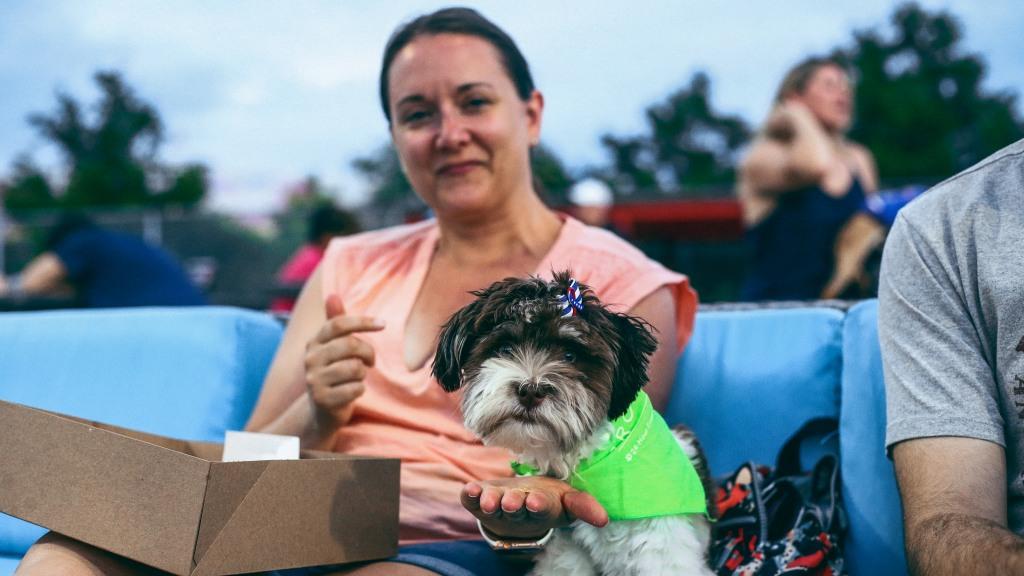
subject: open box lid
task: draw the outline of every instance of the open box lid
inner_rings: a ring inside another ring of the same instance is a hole
[[[307,451],[296,461],[219,462],[220,444],[183,441],[87,421],[0,400],[0,510],[106,550],[176,574],[225,574],[365,560],[393,555],[397,549],[399,461],[392,459],[377,459]]]

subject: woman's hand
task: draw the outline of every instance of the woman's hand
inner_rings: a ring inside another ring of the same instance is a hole
[[[462,490],[461,499],[463,506],[481,521],[487,530],[499,536],[520,539],[539,538],[550,529],[567,526],[577,519],[602,528],[609,520],[606,512],[593,496],[577,490],[557,479],[540,476],[501,479],[468,483]]]
[[[769,137],[784,142],[792,140],[798,131],[805,129],[820,129],[812,111],[801,100],[790,98],[775,107],[770,114],[765,123],[764,132]]]
[[[363,381],[369,368],[375,363],[375,352],[372,346],[355,335],[361,332],[378,331],[384,328],[384,323],[376,318],[346,315],[339,296],[331,295],[326,300],[327,321],[306,346],[305,363],[305,378],[308,395],[311,401],[316,425],[321,436],[328,436],[351,419],[354,401],[366,391]]]

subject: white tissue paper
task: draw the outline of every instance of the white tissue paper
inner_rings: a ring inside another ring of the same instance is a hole
[[[299,437],[293,436],[234,431],[226,431],[222,461],[226,462],[264,460],[294,460],[299,459]]]

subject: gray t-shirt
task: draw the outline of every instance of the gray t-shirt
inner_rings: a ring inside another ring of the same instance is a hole
[[[1022,439],[1024,412],[1024,139],[940,184],[902,210],[890,234],[884,250],[879,298],[879,327],[887,394],[887,449],[905,439],[938,436],[970,437],[994,442],[1006,448],[1009,525],[1017,533],[1024,531],[1024,443]]]

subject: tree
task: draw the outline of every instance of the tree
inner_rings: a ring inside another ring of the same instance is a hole
[[[646,111],[649,134],[625,137],[606,135],[601,140],[611,156],[611,164],[605,176],[621,194],[660,194],[694,196],[725,192],[730,195],[739,148],[749,140],[751,131],[740,117],[717,113],[711,103],[711,81],[705,73],[696,73],[687,85],[667,97],[665,101],[651,106]]]
[[[16,163],[4,191],[4,201],[7,208],[13,211],[45,208],[175,204],[189,206],[197,205],[205,196],[208,186],[205,166],[194,164],[178,168],[161,165],[155,157],[163,138],[163,126],[156,109],[139,99],[116,72],[99,72],[94,77],[102,93],[91,122],[86,117],[82,105],[68,94],[59,93],[57,109],[51,114],[32,114],[28,120],[41,136],[58,148],[65,163],[69,181],[62,191],[55,191],[45,174],[25,156]]]
[[[372,204],[386,205],[409,198],[415,195],[401,167],[399,159],[393,147],[389,144],[385,144],[367,156],[356,158],[352,163],[353,168],[368,182],[371,191],[370,196]]]
[[[152,198],[153,202],[166,205],[196,206],[200,204],[209,189],[208,171],[205,166],[198,164],[190,164],[178,169],[172,170],[170,176],[170,184],[165,191],[155,194]]]
[[[542,143],[531,149],[531,164],[535,187],[543,199],[551,206],[561,206],[567,204],[568,192],[574,181],[564,164],[551,148]]]
[[[406,222],[411,214],[424,211],[426,207],[413,190],[402,169],[396,152],[391,144],[384,144],[369,155],[352,160],[352,167],[366,180],[370,190],[370,199],[369,204],[372,209],[364,213],[364,223],[369,229]]]
[[[1024,125],[1016,111],[1016,96],[1008,91],[988,92],[981,86],[987,64],[979,55],[964,54],[960,46],[962,35],[960,21],[942,10],[931,14],[912,2],[898,7],[891,16],[891,28],[888,35],[869,29],[855,32],[853,47],[839,51],[850,63],[857,78],[855,120],[850,137],[866,146],[875,154],[881,177],[887,180],[941,180],[977,162],[993,152],[1024,136]]]
[[[54,206],[57,202],[52,188],[44,173],[35,165],[29,157],[22,155],[15,160],[10,180],[16,184],[9,187],[0,187],[0,196],[8,207],[29,209],[34,208],[44,208]]]

